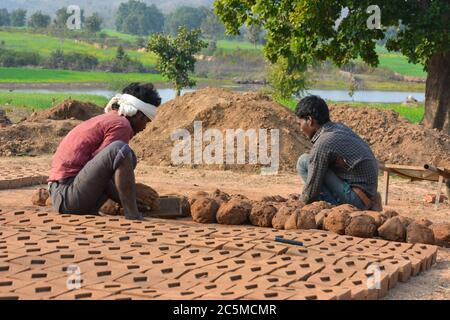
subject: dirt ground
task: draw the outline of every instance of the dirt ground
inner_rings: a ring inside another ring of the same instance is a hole
[[[239,193],[256,200],[264,196],[278,194],[284,196],[293,193],[299,193],[302,189],[302,184],[299,178],[293,174],[281,174],[274,176],[263,176],[256,174],[240,173],[228,171],[215,171],[209,170],[151,166],[141,161],[137,168],[137,181],[150,185],[158,191],[160,195],[177,194],[188,195],[197,191],[212,191],[218,188],[228,193]],[[390,182],[389,203],[385,208],[395,210],[400,214],[415,218],[426,218],[434,222],[450,222],[450,204],[446,203],[440,204],[437,209],[431,204],[423,203],[423,197],[428,193],[436,193],[437,184],[429,182],[411,182],[407,180],[393,177]],[[437,263],[432,269],[412,279],[406,283],[399,284],[391,291],[385,299],[450,299],[450,249],[439,249]],[[31,194],[39,187],[36,186],[17,190],[6,190],[0,191],[0,206],[9,206],[30,205]],[[42,157],[0,158],[0,167],[4,168],[21,166],[26,167],[33,167],[46,165],[50,168],[51,156],[43,156]],[[379,180],[380,190],[383,180],[381,176]]]

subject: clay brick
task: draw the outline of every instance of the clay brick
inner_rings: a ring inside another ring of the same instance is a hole
[[[262,275],[264,276],[259,276],[251,280],[251,282],[256,283],[260,283],[263,287],[267,286],[269,288],[276,286],[278,287],[289,286],[289,284],[295,281],[295,279],[291,279],[272,275]]]
[[[406,254],[412,254],[412,255],[421,259],[425,260],[425,262],[422,266],[422,270],[428,270],[430,269],[432,265],[436,263],[437,255],[437,249],[438,247],[433,245],[419,244],[414,244],[414,246],[409,250],[405,251]]]
[[[291,279],[295,281],[304,281],[309,278],[312,274],[312,271],[308,268],[301,269],[294,265],[291,265],[286,267],[278,269],[269,274],[271,275],[290,279]]]
[[[122,277],[115,280],[115,282],[123,283],[123,284],[139,286],[139,287],[144,288],[151,287],[151,286],[163,281],[167,279],[167,278],[160,276],[151,275],[138,272],[132,272]]]
[[[163,292],[155,289],[147,288],[138,288],[140,289],[136,289],[126,290],[122,293],[128,296],[136,297],[138,299],[154,299],[159,297],[166,292]]]
[[[181,264],[176,264],[168,265],[166,264],[162,266],[154,266],[150,269],[145,272],[145,275],[149,275],[152,279],[153,278],[178,279],[192,270]]]
[[[15,291],[17,293],[22,294],[33,297],[33,299],[42,299],[47,300],[67,292],[69,290],[65,287],[58,286],[50,284],[46,282],[38,282],[22,288]]]
[[[344,257],[336,262],[335,266],[338,266],[343,268],[347,268],[353,270],[364,270],[372,263],[380,261],[377,259],[361,256],[357,255],[353,255],[353,256]]]
[[[177,279],[169,279],[164,281],[163,281],[153,285],[152,284],[152,288],[163,291],[167,292],[172,291],[178,291],[189,290],[199,284],[199,281],[195,282],[185,281]]]
[[[182,290],[180,291],[173,291],[165,293],[158,297],[157,298],[157,299],[168,300],[191,300],[200,298],[204,293],[202,292],[197,292],[190,290]]]
[[[252,249],[252,250],[247,251],[238,258],[240,258],[253,261],[262,261],[267,260],[273,257],[274,257],[275,254],[273,252],[265,251],[257,251]]]
[[[289,247],[288,245],[282,244],[276,244],[278,243],[274,241],[260,240],[256,240],[258,241],[251,241],[257,245],[253,248],[253,250],[270,252],[276,255],[280,255],[286,253]]]
[[[191,282],[203,282],[201,283],[209,282],[213,282],[218,278],[226,272],[222,271],[203,268],[199,269],[196,269],[192,270],[182,275],[179,279],[184,281]]]
[[[315,283],[324,286],[337,286],[341,284],[347,278],[345,274],[338,274],[324,273],[320,272],[320,273],[315,274],[308,278],[307,281],[311,283]]]
[[[247,251],[253,249],[256,245],[256,243],[247,242],[241,241],[237,241],[233,242],[229,242],[224,245],[222,249],[225,250],[234,250]]]
[[[244,297],[245,299],[260,300],[286,300],[294,296],[295,294],[291,292],[292,293],[278,291],[270,290],[265,290],[263,291],[255,291],[249,294]]]
[[[205,294],[203,291],[203,294],[198,298],[201,300],[238,300],[243,298],[247,295],[254,293],[254,291],[242,290],[235,290],[231,289],[225,290],[221,290],[221,289],[209,291]]]
[[[423,261],[420,259],[411,255],[403,254],[402,255],[398,255],[394,256],[394,259],[396,259],[400,261],[407,261],[411,263],[411,276],[415,276],[419,274],[421,270],[421,268]]]
[[[81,289],[79,290],[74,290],[57,296],[52,299],[57,300],[97,300],[102,299],[112,294],[108,293],[110,292],[91,290]]]
[[[305,288],[304,289],[285,287],[272,287],[271,290],[281,292],[287,294],[294,294],[287,300],[337,300],[337,296],[330,290],[330,292],[326,292],[318,290],[313,290]]]
[[[358,280],[362,281],[363,285],[365,286],[367,299],[371,300],[374,299],[380,299],[386,295],[389,287],[389,275],[387,272],[383,271],[380,272],[380,288],[368,288],[368,284],[370,284],[373,282],[368,282],[369,277],[373,277],[373,273],[367,273],[367,271],[361,271],[363,272],[358,272],[349,279],[353,281]]]
[[[11,292],[24,287],[28,286],[31,282],[26,280],[22,280],[9,277],[2,277],[0,280],[0,292]]]
[[[56,279],[67,276],[67,275],[61,273],[44,270],[28,269],[30,270],[23,271],[10,276],[9,277],[13,279],[15,279],[32,282],[37,281],[48,281]]]
[[[383,250],[390,251],[394,254],[401,254],[408,250],[412,248],[413,244],[409,243],[391,242],[390,242],[385,246],[383,246]]]
[[[121,283],[114,281],[110,281],[112,282],[104,282],[96,284],[86,286],[85,289],[90,290],[102,291],[109,292],[113,294],[118,294],[128,290],[137,289],[141,288],[140,287],[140,286],[133,284],[127,284]]]
[[[27,257],[22,257],[10,260],[10,263],[33,269],[43,269],[58,265],[62,262],[59,262],[59,261],[44,257],[38,256],[25,256]]]
[[[287,287],[290,288],[303,290],[307,290],[313,293],[318,291],[318,292],[326,294],[331,294],[336,297],[337,300],[351,300],[351,290],[347,288],[342,288],[339,286],[326,286],[320,285],[316,283],[312,283],[303,281],[297,281],[292,283]]]
[[[351,299],[354,300],[366,300],[368,299],[369,291],[367,288],[367,286],[366,282],[360,279],[347,279],[341,283],[339,287],[345,289],[347,289],[351,291]],[[372,290],[371,297],[376,296],[377,296],[376,290]]]
[[[412,271],[412,265],[410,261],[398,259],[388,259],[381,262],[384,264],[390,265],[398,269],[398,281],[403,282],[407,282],[409,279],[411,275]]]

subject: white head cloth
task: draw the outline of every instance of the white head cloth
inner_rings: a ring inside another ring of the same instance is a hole
[[[118,104],[119,106],[118,114],[122,116],[131,117],[135,115],[139,111],[145,114],[150,120],[154,120],[157,112],[157,108],[154,105],[146,103],[139,99],[131,95],[127,94],[118,94],[110,100],[108,104],[105,108],[105,113],[109,112],[113,110],[113,104]]]

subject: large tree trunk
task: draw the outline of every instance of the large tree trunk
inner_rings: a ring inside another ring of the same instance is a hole
[[[450,135],[450,52],[438,53],[431,58],[428,64],[428,75],[426,83],[425,115],[423,121],[424,125],[429,128],[436,128]]]

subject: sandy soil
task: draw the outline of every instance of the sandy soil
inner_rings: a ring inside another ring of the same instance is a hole
[[[152,186],[162,195],[175,193],[187,195],[196,191],[212,191],[217,188],[229,193],[239,193],[256,200],[266,195],[278,195],[286,196],[291,193],[299,193],[303,187],[300,180],[295,174],[282,174],[275,176],[263,176],[256,174],[237,173],[228,171],[215,171],[195,169],[188,169],[156,167],[140,162],[137,169],[137,180]],[[437,209],[431,204],[423,203],[423,197],[428,193],[436,193],[437,184],[429,182],[411,182],[407,180],[393,177],[390,182],[389,203],[385,208],[395,210],[399,213],[414,218],[426,218],[434,222],[450,222],[450,204],[446,203],[440,204]],[[411,279],[408,283],[398,284],[385,299],[450,299],[450,249],[439,249],[437,263],[431,270]],[[30,204],[31,195],[38,187],[31,187],[18,190],[6,190],[0,191],[0,206],[21,206]],[[31,158],[0,158],[0,168],[23,166],[50,166],[50,156]],[[379,184],[381,190],[382,182],[382,177],[380,177]]]

